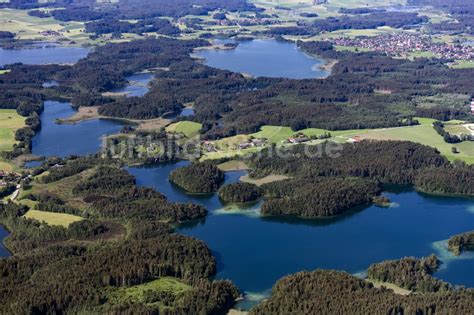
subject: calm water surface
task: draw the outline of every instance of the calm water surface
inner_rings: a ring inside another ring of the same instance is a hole
[[[30,64],[54,64],[75,63],[80,59],[86,57],[90,50],[88,48],[74,47],[49,46],[47,47],[42,47],[27,49],[18,49],[10,50],[0,49],[0,66],[7,64],[17,63]]]
[[[151,73],[138,73],[125,78],[130,83],[123,88],[117,89],[112,92],[119,93],[123,93],[128,97],[132,97],[134,96],[139,97],[145,95],[149,90],[149,83],[155,76]]]
[[[260,218],[258,204],[242,209],[223,205],[215,194],[207,195],[188,195],[168,181],[169,172],[178,167],[186,165],[186,161],[148,168],[128,168],[129,172],[136,176],[138,185],[153,187],[175,202],[192,202],[205,206],[211,212],[207,218],[199,221],[185,224],[179,228],[179,232],[205,241],[218,259],[218,271],[217,278],[230,279],[247,293],[247,300],[241,307],[248,307],[267,294],[272,285],[282,276],[302,270],[313,270],[317,268],[344,270],[354,274],[364,272],[370,264],[388,259],[396,259],[407,256],[425,256],[436,253],[444,263],[436,276],[457,285],[464,285],[474,287],[474,255],[469,253],[456,257],[445,250],[445,242],[451,235],[474,230],[474,201],[466,199],[431,197],[409,190],[385,193],[396,205],[390,208],[368,207],[334,219],[306,220],[294,218]],[[236,181],[245,172],[228,172],[227,183]]]
[[[75,112],[68,102],[45,101],[44,110],[40,117],[42,124],[41,130],[33,137],[32,146],[32,154],[39,156],[55,156],[64,157],[70,155],[84,155],[94,153],[100,150],[102,140],[102,136],[119,132],[123,125],[117,121],[96,119],[81,122],[74,124],[60,124],[56,123],[56,119],[63,119],[72,116]]]
[[[271,77],[283,77],[295,79],[320,78],[325,77],[329,74],[320,68],[324,64],[323,60],[308,55],[298,49],[294,43],[272,40],[254,40],[250,41],[239,42],[237,48],[228,50],[202,50],[195,53],[194,55],[200,58],[204,58],[207,65],[217,68],[229,70],[235,72],[246,73],[258,77],[262,76]]]

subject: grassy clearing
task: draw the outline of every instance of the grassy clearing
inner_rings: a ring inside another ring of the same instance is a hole
[[[8,70],[0,70],[0,75],[6,74],[10,72],[10,70],[6,69]]]
[[[15,131],[25,126],[25,118],[21,116],[13,109],[0,109],[0,151],[11,151],[13,147],[16,142],[15,137]]]
[[[169,277],[163,277],[143,284],[111,291],[109,295],[111,304],[119,304],[124,302],[133,303],[143,303],[152,304],[164,307],[159,301],[151,301],[146,297],[151,292],[157,295],[161,293],[165,293],[170,294],[170,293],[179,299],[179,296],[193,289],[192,287],[175,278]]]
[[[459,124],[446,124],[444,127],[445,131],[446,131],[451,134],[461,135],[462,134],[470,134],[471,132],[465,125]],[[473,145],[474,147],[474,144]]]
[[[394,284],[386,282],[381,282],[367,279],[366,281],[371,283],[375,286],[373,287],[379,288],[384,287],[391,290],[396,294],[403,295],[408,295],[412,292],[411,291],[400,287]]]
[[[234,171],[247,170],[249,166],[242,161],[232,160],[230,161],[229,161],[219,164],[218,167],[220,170],[225,172],[230,171]]]
[[[4,161],[0,160],[0,170],[10,172],[14,170],[14,166],[10,163],[8,161]]]
[[[48,212],[36,210],[30,210],[23,216],[30,219],[34,219],[38,221],[43,222],[49,225],[53,225],[62,226],[68,228],[71,223],[78,222],[84,219],[81,217],[69,214]]]
[[[370,131],[362,134],[357,134],[363,139],[388,140],[406,140],[430,146],[438,149],[442,155],[446,156],[450,160],[452,161],[457,159],[462,160],[470,164],[474,163],[474,145],[470,142],[463,142],[459,144],[447,144],[442,137],[436,132],[432,126],[427,124],[417,126],[382,129]],[[456,154],[452,153],[452,147],[456,147],[460,153]]]
[[[362,139],[385,140],[404,140],[424,144],[436,148],[445,156],[452,161],[457,159],[462,160],[470,164],[474,164],[474,146],[472,142],[464,142],[454,145],[446,143],[442,137],[437,134],[431,125],[437,120],[433,119],[415,117],[421,125],[395,128],[375,129],[362,129],[331,131],[323,129],[311,128],[298,131],[309,137],[322,135],[327,133],[331,133],[330,141],[345,143],[353,137],[357,136]],[[285,140],[297,133],[289,127],[277,126],[263,126],[259,132],[249,135],[239,135],[219,140],[215,142],[218,152],[205,153],[203,160],[243,156],[259,151],[262,148],[253,148],[242,150],[237,149],[238,144],[246,140],[251,136],[258,138],[267,138],[269,143],[273,143],[281,145],[289,145]],[[445,123],[445,127],[455,129],[458,131],[470,131],[461,125],[463,121],[450,121]],[[457,148],[460,153],[454,154],[452,151],[453,146]],[[310,141],[309,144],[316,144],[321,142],[321,140]]]
[[[166,127],[166,132],[181,133],[185,135],[185,136],[189,138],[198,135],[200,130],[203,126],[199,123],[188,121],[182,121],[180,122],[174,123]]]
[[[28,194],[45,194],[54,195],[66,201],[68,205],[79,209],[84,210],[88,209],[88,205],[81,199],[74,196],[72,192],[73,188],[81,181],[88,176],[92,174],[93,170],[88,170],[79,174],[69,177],[62,179],[58,181],[46,184],[39,183],[37,179],[42,176],[45,176],[45,174],[35,177],[35,183],[31,189],[27,191],[22,191],[19,197],[20,200],[24,200],[24,197]]]
[[[269,175],[265,177],[258,179],[253,179],[248,176],[250,175],[247,175],[240,177],[240,181],[257,185],[258,186],[277,181],[285,180],[290,178],[290,177],[283,175]]]
[[[461,69],[474,68],[474,61],[471,61],[462,60],[449,64],[449,67],[455,69]]]

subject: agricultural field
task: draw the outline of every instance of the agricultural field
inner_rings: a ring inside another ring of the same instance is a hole
[[[16,143],[15,136],[15,131],[25,126],[25,118],[21,116],[13,109],[0,109],[0,151],[10,151],[13,149],[13,145]]]
[[[172,133],[181,133],[185,136],[189,138],[193,137],[199,134],[199,132],[202,127],[203,126],[199,123],[188,121],[183,121],[175,123],[174,123],[170,125],[165,128],[166,131]]]
[[[30,210],[23,216],[30,219],[34,219],[40,222],[43,222],[49,225],[53,225],[67,227],[72,223],[77,222],[83,220],[83,218],[78,216],[69,214],[61,213],[57,213],[44,211],[34,210]]]
[[[72,41],[84,43],[90,41],[87,34],[83,32],[84,26],[82,22],[66,22],[58,21],[53,18],[41,18],[29,16],[27,10],[1,9],[0,12],[0,30],[15,33],[18,39],[30,40],[55,41],[61,38],[67,38]],[[40,33],[46,31],[51,31],[58,32],[60,35],[49,35],[47,36]]]
[[[41,176],[45,176],[45,173],[35,177],[35,183],[30,190],[21,192],[19,198],[23,203],[27,194],[44,194],[53,195],[58,197],[64,200],[67,200],[67,204],[71,206],[82,210],[86,210],[88,206],[81,200],[83,199],[76,198],[72,192],[72,190],[77,184],[79,182],[91,174],[94,170],[88,170],[79,174],[62,179],[52,183],[44,184],[37,181]]]
[[[471,142],[464,142],[457,144],[452,144],[446,143],[442,137],[435,131],[431,125],[426,124],[422,125],[409,127],[392,128],[369,131],[356,135],[363,139],[386,140],[406,140],[430,146],[438,149],[442,155],[446,156],[451,161],[458,159],[470,164],[474,164],[474,144]],[[458,149],[459,153],[455,154],[452,151],[453,146]]]
[[[471,61],[463,60],[461,61],[457,61],[453,63],[449,64],[449,67],[455,69],[461,69],[474,68],[474,61]]]
[[[298,131],[308,137],[325,135],[329,133],[332,136],[328,140],[340,143],[346,143],[356,137],[362,139],[385,140],[403,140],[415,142],[437,148],[442,154],[451,160],[460,159],[470,164],[474,163],[474,144],[471,142],[464,142],[457,144],[447,144],[442,137],[437,134],[431,125],[437,120],[426,118],[416,118],[421,124],[416,126],[380,129],[361,129],[332,131],[323,129],[311,128]],[[251,153],[258,152],[261,148],[254,147],[242,150],[238,148],[239,144],[251,138],[264,138],[268,140],[268,143],[273,143],[279,145],[291,145],[286,140],[297,133],[289,127],[277,126],[262,126],[260,131],[256,133],[248,135],[238,135],[218,140],[214,142],[217,152],[206,152],[202,160],[238,156],[243,156]],[[444,124],[448,128],[452,128],[458,131],[464,131],[469,132],[469,130],[463,126],[461,121],[451,121]],[[321,143],[322,140],[313,140],[306,143],[315,144]],[[456,147],[459,153],[452,153],[452,147]]]

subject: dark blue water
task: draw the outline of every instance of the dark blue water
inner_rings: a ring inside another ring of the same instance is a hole
[[[17,63],[30,64],[59,64],[74,63],[80,59],[86,57],[90,50],[86,48],[53,46],[54,47],[41,47],[29,49],[20,49],[10,50],[0,49],[0,66],[7,64]]]
[[[189,117],[194,115],[195,113],[194,109],[190,108],[184,108],[179,115],[180,116],[185,117]]]
[[[145,95],[149,90],[149,83],[155,76],[151,73],[140,73],[124,78],[130,83],[123,88],[117,89],[112,92],[119,93],[123,93],[128,97],[132,97],[134,96],[139,97]]]
[[[320,68],[324,63],[323,60],[312,57],[299,50],[294,43],[272,40],[254,40],[250,41],[239,42],[238,48],[227,50],[202,50],[195,53],[195,55],[206,60],[206,64],[213,67],[243,73],[250,74],[257,77],[263,76],[270,77],[283,77],[296,79],[319,78],[327,77],[328,73]]]
[[[106,120],[90,120],[73,124],[57,124],[55,119],[67,118],[74,114],[74,110],[69,103],[52,101],[46,101],[44,110],[41,116],[42,129],[34,136],[32,143],[32,154],[39,156],[55,156],[64,157],[70,155],[84,155],[94,153],[100,150],[102,142],[102,136],[112,134],[119,132],[123,124],[116,121]]]
[[[0,240],[2,240],[2,242],[0,242],[0,257],[6,257],[11,255],[5,247],[3,243],[4,238],[8,236],[10,234],[2,227],[4,226],[0,226]]]
[[[211,213],[206,219],[186,224],[179,228],[179,232],[205,241],[215,254],[218,260],[218,272],[217,277],[230,279],[248,294],[247,307],[269,292],[270,287],[281,277],[294,272],[319,268],[344,270],[354,274],[366,271],[370,264],[388,259],[396,259],[407,256],[425,256],[435,253],[440,257],[444,264],[436,276],[453,284],[474,287],[474,254],[468,253],[455,257],[445,250],[445,241],[453,235],[474,229],[474,201],[465,199],[432,197],[423,195],[411,190],[400,192],[385,192],[396,205],[390,208],[371,207],[355,210],[349,214],[333,219],[307,220],[292,218],[264,218],[259,216],[258,205],[243,210],[235,207],[224,206],[216,195],[188,195],[168,181],[169,172],[177,167],[184,166],[186,162],[148,168],[130,168],[129,172],[136,176],[139,185],[153,187],[167,196],[173,202],[192,202],[206,206]],[[243,172],[231,172],[227,174],[227,182],[236,182]]]

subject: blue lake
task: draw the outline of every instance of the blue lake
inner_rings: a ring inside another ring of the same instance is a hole
[[[474,287],[474,253],[467,253],[455,258],[445,248],[445,241],[453,235],[474,229],[474,201],[466,199],[433,197],[420,194],[411,190],[386,192],[385,194],[398,206],[387,208],[371,207],[356,210],[346,215],[331,219],[309,220],[294,218],[269,218],[259,216],[259,203],[246,209],[223,205],[215,194],[207,195],[188,195],[168,181],[169,172],[177,167],[184,166],[187,162],[144,168],[136,167],[127,169],[130,173],[136,176],[138,185],[152,187],[166,195],[173,202],[191,202],[205,206],[211,212],[206,219],[185,224],[179,227],[179,232],[205,241],[218,259],[218,271],[217,278],[229,279],[236,283],[248,295],[241,307],[247,308],[269,293],[271,286],[280,278],[288,274],[303,270],[312,270],[318,268],[343,270],[355,274],[365,272],[370,264],[389,259],[396,259],[407,256],[425,256],[435,253],[444,263],[436,276],[453,284]],[[228,172],[226,183],[237,181],[246,172]]]
[[[30,64],[60,64],[75,63],[80,59],[86,57],[90,50],[86,48],[75,47],[47,46],[45,47],[36,47],[29,49],[18,49],[12,50],[0,49],[0,66],[7,64],[17,63]]]
[[[119,93],[124,94],[128,97],[132,97],[134,96],[139,97],[145,95],[149,90],[149,83],[155,76],[151,73],[139,73],[132,75],[125,78],[129,83],[125,87],[112,91],[115,93]]]
[[[243,73],[250,74],[257,77],[263,76],[270,77],[283,77],[295,79],[320,78],[328,76],[328,72],[321,69],[325,61],[308,55],[298,49],[294,43],[272,40],[254,40],[240,42],[235,49],[221,50],[205,50],[197,51],[194,55],[205,60],[206,64],[213,67]]]
[[[10,256],[10,254],[6,248],[3,242],[4,241],[0,242],[0,257],[5,257]],[[10,234],[1,226],[0,227],[0,240],[2,240]]]
[[[68,102],[46,101],[44,105],[44,110],[40,117],[42,125],[41,130],[33,137],[32,146],[32,154],[39,156],[55,156],[64,157],[70,155],[84,155],[99,152],[102,142],[102,136],[119,132],[123,124],[116,121],[97,119],[85,121],[74,124],[58,124],[55,120],[71,117],[75,112]]]

